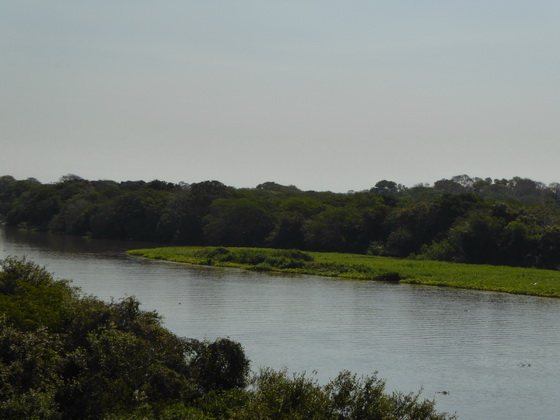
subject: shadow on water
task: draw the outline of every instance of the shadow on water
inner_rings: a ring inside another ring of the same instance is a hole
[[[152,242],[128,241],[122,241],[103,239],[92,239],[79,237],[60,233],[44,232],[36,232],[28,230],[23,230],[13,227],[3,226],[0,230],[0,235],[4,236],[5,242],[9,242],[15,245],[20,245],[23,250],[28,247],[34,247],[48,252],[75,255],[82,257],[89,254],[94,254],[122,258],[125,251],[130,249],[147,248],[152,248],[166,245]],[[2,250],[4,254],[7,250]]]

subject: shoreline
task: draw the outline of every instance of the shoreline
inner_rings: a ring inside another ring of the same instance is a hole
[[[146,258],[199,265],[227,267],[259,271],[267,271],[309,275],[315,275],[367,281],[380,281],[446,287],[527,295],[532,296],[560,298],[560,271],[517,267],[465,264],[435,261],[402,259],[364,255],[320,252],[304,252],[296,250],[284,250],[268,248],[216,247],[187,246],[189,247],[172,247],[137,249],[127,251],[127,254]]]

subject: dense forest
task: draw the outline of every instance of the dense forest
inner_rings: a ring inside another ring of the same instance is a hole
[[[252,188],[234,188],[217,181],[175,184],[158,180],[117,182],[108,180],[90,181],[75,175],[65,175],[57,183],[43,184],[35,179],[16,180],[11,176],[0,176],[0,217],[7,225],[99,238],[142,240],[179,245],[209,245],[265,247],[366,254],[471,263],[534,267],[556,269],[560,266],[560,183],[546,184],[519,177],[509,179],[472,178],[464,174],[437,181],[432,185],[423,184],[407,187],[385,180],[379,181],[369,190],[343,193],[303,191],[296,187],[267,182]]]
[[[307,419],[325,420],[392,419],[439,420],[455,418],[435,411],[433,402],[419,399],[419,394],[386,393],[384,381],[374,376],[358,377],[344,371],[326,385],[320,385],[311,377],[263,368],[260,372],[250,375],[249,362],[241,345],[226,338],[218,339],[212,342],[177,337],[162,326],[158,313],[140,310],[138,301],[133,298],[107,303],[92,297],[82,296],[64,281],[56,280],[43,268],[29,261],[10,257],[0,262],[0,419],[177,419],[206,420],[221,419],[244,420],[282,420]]]

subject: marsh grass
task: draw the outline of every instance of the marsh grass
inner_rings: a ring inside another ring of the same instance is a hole
[[[461,288],[551,297],[560,297],[560,271],[498,266],[451,263],[433,261],[401,259],[353,254],[307,252],[289,250],[250,248],[195,247],[167,247],[162,248],[131,250],[128,254],[162,260],[195,264],[235,267],[263,271],[277,271],[367,280],[398,281],[404,283]]]

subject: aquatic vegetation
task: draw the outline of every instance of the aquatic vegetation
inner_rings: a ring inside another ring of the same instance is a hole
[[[186,247],[166,247],[162,248],[131,250],[128,254],[170,261],[271,271],[278,271],[368,280],[398,281],[404,283],[451,287],[522,294],[551,297],[560,297],[560,271],[503,266],[468,264],[394,258],[355,254],[308,252],[262,248]]]

